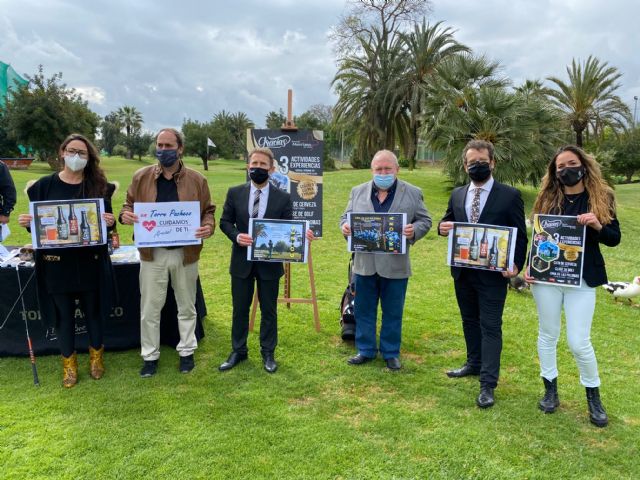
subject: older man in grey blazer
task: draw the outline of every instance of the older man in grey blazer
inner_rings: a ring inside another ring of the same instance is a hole
[[[355,342],[358,353],[347,361],[352,365],[360,365],[375,359],[379,350],[389,370],[401,369],[400,352],[402,318],[406,291],[411,270],[408,250],[410,246],[426,235],[432,224],[431,218],[424,204],[422,193],[420,189],[397,178],[399,167],[397,158],[391,151],[381,150],[376,153],[371,161],[372,181],[356,186],[352,189],[347,207],[341,218],[342,235],[351,236],[351,230],[347,220],[347,214],[351,212],[364,213],[406,213],[408,222],[402,233],[407,239],[407,254],[387,254],[355,253],[353,268],[355,275],[355,303],[356,333]],[[378,303],[381,303],[382,315],[379,349],[376,340],[376,331]]]

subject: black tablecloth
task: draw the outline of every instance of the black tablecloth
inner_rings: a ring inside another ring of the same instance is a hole
[[[41,321],[36,290],[36,280],[33,267],[19,267],[20,282],[23,290],[27,284],[24,296],[24,311],[19,296],[18,273],[15,268],[0,268],[0,356],[17,356],[28,355],[25,326],[26,317],[35,355],[59,354],[59,350],[55,330],[46,328],[45,324]],[[125,264],[113,264],[119,292],[119,299],[104,327],[104,344],[107,351],[132,349],[140,347],[140,316],[139,263],[127,263]],[[180,341],[177,323],[177,309],[173,292],[169,285],[165,306],[162,311],[161,326],[161,343],[173,347]],[[76,347],[78,351],[86,351],[88,347],[88,336],[80,307],[76,312]],[[197,321],[196,336],[199,340],[204,337],[202,319],[207,313],[200,281],[198,280],[196,300]],[[7,318],[7,314],[18,299],[12,314]]]

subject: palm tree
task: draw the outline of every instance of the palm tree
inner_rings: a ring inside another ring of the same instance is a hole
[[[239,155],[243,152],[246,157],[246,130],[249,129],[254,128],[254,124],[244,112],[229,113],[224,109],[214,115],[213,121],[215,125],[230,133],[232,145],[232,151],[234,155]]]
[[[119,123],[124,127],[126,136],[127,154],[127,158],[132,158],[132,150],[131,146],[132,136],[136,134],[141,129],[143,122],[143,116],[134,106],[124,106],[119,108],[116,113]]]
[[[475,58],[465,55],[449,61],[440,69],[441,74],[436,82],[430,87],[431,91],[424,103],[425,121],[425,137],[433,148],[443,151],[445,171],[455,184],[463,184],[467,179],[462,163],[461,153],[468,140],[480,139],[492,142],[495,147],[496,165],[495,176],[498,180],[510,183],[525,182],[536,183],[542,177],[548,158],[559,141],[558,117],[549,103],[508,89],[506,80],[495,77],[499,66],[480,57]]]
[[[632,121],[629,108],[615,93],[620,86],[619,80],[622,75],[616,68],[611,66],[590,55],[584,64],[573,58],[571,66],[566,67],[569,79],[568,84],[556,77],[548,77],[549,81],[553,82],[557,88],[548,91],[555,105],[562,110],[567,121],[575,133],[576,143],[579,147],[583,145],[583,133],[588,133],[588,128],[591,124],[595,134],[601,133],[604,127],[623,128]]]
[[[402,65],[398,60],[400,55],[396,41],[390,46],[377,28],[373,28],[371,34],[358,37],[359,47],[356,52],[348,55],[340,60],[338,70],[332,82],[339,97],[334,109],[335,121],[337,125],[351,125],[355,131],[357,140],[355,156],[352,160],[354,167],[363,167],[368,165],[375,151],[382,148],[394,149],[396,137],[408,135],[408,119],[406,113],[400,109],[389,108],[390,96],[386,95],[390,81],[397,76],[402,75]]]
[[[414,168],[421,121],[423,98],[428,91],[425,87],[429,85],[437,74],[438,65],[445,59],[455,54],[470,51],[467,47],[455,41],[452,28],[442,28],[442,21],[431,26],[423,20],[422,24],[417,24],[412,32],[399,34],[398,39],[399,44],[394,50],[402,52],[400,59],[404,73],[393,79],[389,86],[389,91],[392,96],[391,107],[395,109],[409,110],[409,140],[405,150],[410,170]]]

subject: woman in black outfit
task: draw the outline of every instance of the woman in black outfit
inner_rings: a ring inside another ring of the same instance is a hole
[[[84,312],[89,338],[90,374],[93,379],[99,379],[104,375],[103,352],[103,321],[110,313],[113,276],[111,264],[106,245],[42,249],[36,251],[36,273],[40,306],[43,318],[48,325],[56,328],[60,348],[63,359],[63,387],[71,388],[78,382],[77,359],[75,348],[75,321],[76,299],[79,299]],[[72,134],[64,140],[58,152],[64,167],[60,171],[40,179],[26,190],[31,201],[103,198],[105,209],[103,216],[109,230],[115,223],[110,200],[116,186],[108,183],[105,174],[99,166],[100,159],[96,147],[82,135]],[[30,214],[21,214],[18,221],[21,226],[29,228],[32,218]]]
[[[596,357],[591,341],[591,328],[596,300],[595,287],[607,282],[605,264],[599,244],[614,247],[620,243],[621,234],[617,218],[614,194],[603,178],[598,163],[578,147],[570,145],[560,148],[549,165],[533,208],[533,214],[543,214],[575,216],[579,224],[586,226],[586,237],[584,251],[581,286],[577,287],[536,283],[531,288],[536,302],[539,319],[538,349],[542,379],[545,387],[545,395],[537,404],[544,413],[553,413],[559,406],[557,383],[558,372],[556,356],[556,350],[561,328],[561,311],[565,313],[567,341],[576,361],[580,374],[580,381],[585,388],[590,419],[595,426],[604,427],[608,422],[608,417],[600,399],[599,389],[600,381]],[[526,281],[535,281],[527,273]]]

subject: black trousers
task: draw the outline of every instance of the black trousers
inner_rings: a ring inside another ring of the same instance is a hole
[[[57,327],[56,327],[61,354],[65,357],[72,355],[75,350],[76,322],[76,298],[80,299],[80,306],[84,314],[84,319],[89,337],[89,345],[95,349],[101,348],[103,344],[103,327],[100,313],[98,292],[94,291],[61,294],[51,294],[52,299],[55,306],[57,321]]]
[[[480,385],[496,388],[498,382],[500,367],[500,359],[502,347],[502,317],[507,291],[507,284],[485,284],[478,278],[482,275],[496,275],[498,273],[480,272],[469,269],[464,269],[460,276],[454,283],[456,296],[462,319],[462,323],[467,352],[467,362],[471,367],[480,368]]]
[[[279,279],[273,279],[267,280],[261,279],[254,264],[249,278],[242,278],[231,275],[231,282],[233,307],[232,322],[232,348],[235,353],[244,354],[248,353],[247,341],[249,322],[249,313],[256,283],[258,290],[258,297],[261,315],[260,328],[260,342],[262,355],[273,354],[277,343],[277,301],[279,289]]]

